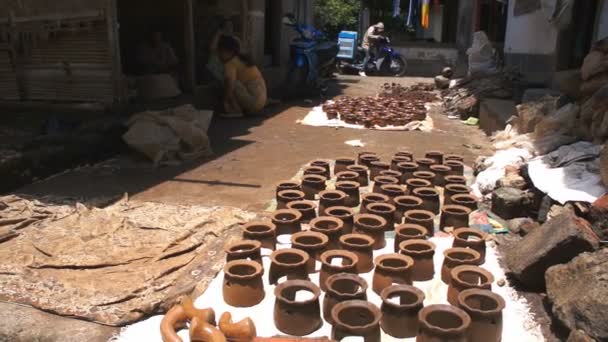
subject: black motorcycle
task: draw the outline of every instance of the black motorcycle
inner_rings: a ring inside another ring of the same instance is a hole
[[[349,59],[339,58],[336,62],[336,69],[342,74],[357,72],[364,72],[369,75],[388,76],[392,76],[401,77],[405,75],[407,68],[407,64],[404,58],[390,46],[390,41],[387,37],[379,40],[377,44],[376,53],[372,55],[367,65],[363,65],[365,57],[365,50],[359,46],[354,59]]]

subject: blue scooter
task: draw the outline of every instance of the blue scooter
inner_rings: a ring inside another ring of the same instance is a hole
[[[385,37],[377,42],[376,54],[372,55],[367,65],[362,65],[365,58],[365,51],[359,46],[351,58],[347,57],[341,57],[337,59],[336,66],[337,70],[342,74],[353,72],[364,72],[370,75],[379,75],[400,77],[404,76],[407,70],[407,62],[400,54],[391,47],[389,38]]]

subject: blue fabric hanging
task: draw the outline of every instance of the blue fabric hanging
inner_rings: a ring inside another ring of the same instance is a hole
[[[393,16],[394,18],[400,16],[401,12],[401,7],[400,9],[401,4],[401,0],[393,0]]]
[[[406,25],[409,26],[413,26],[414,22],[414,12],[416,8],[417,8],[415,3],[418,1],[414,0],[410,0],[409,2],[409,6],[407,20]]]

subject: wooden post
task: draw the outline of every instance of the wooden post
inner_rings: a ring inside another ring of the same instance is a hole
[[[117,15],[117,7],[116,0],[107,0],[105,14],[108,37],[108,46],[111,66],[114,95],[114,104],[117,104],[125,100],[123,97],[122,72],[119,32],[119,25]]]
[[[185,6],[185,22],[184,20],[185,28],[185,42],[186,64],[186,87],[191,88],[186,90],[194,91],[196,86],[195,65],[195,54],[194,11],[194,6],[192,0],[185,0],[184,4]]]

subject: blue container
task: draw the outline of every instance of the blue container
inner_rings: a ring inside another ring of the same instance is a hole
[[[347,59],[354,59],[356,51],[357,51],[358,33],[353,31],[341,31],[338,37],[339,52],[337,56],[338,58]]]

